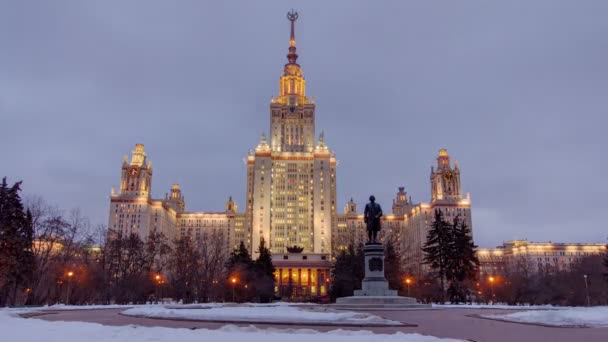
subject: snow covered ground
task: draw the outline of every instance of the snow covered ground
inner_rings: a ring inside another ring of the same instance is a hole
[[[121,313],[126,315],[159,318],[187,319],[192,320],[203,320],[260,323],[286,323],[351,325],[384,325],[388,326],[403,325],[399,322],[385,319],[371,314],[346,311],[335,311],[322,306],[305,308],[295,307],[282,303],[277,304],[261,305],[213,306],[197,308],[181,308],[176,306],[162,307],[145,306],[128,309]]]
[[[432,308],[458,309],[496,309],[519,310],[541,310],[560,309],[566,307],[558,307],[550,305],[524,305],[520,306],[500,304],[495,305],[487,304],[432,304]]]
[[[598,327],[608,327],[608,307],[604,306],[602,307],[570,307],[554,308],[551,310],[541,310],[525,311],[506,314],[482,315],[484,317],[504,320],[516,322],[537,323],[555,326],[575,326]]]
[[[329,341],[336,342],[369,342],[382,340],[384,342],[458,342],[453,339],[440,339],[435,337],[416,334],[408,334],[398,333],[390,335],[374,334],[368,331],[349,331],[339,330],[323,333],[308,329],[267,329],[261,330],[254,327],[246,327],[226,326],[217,330],[198,329],[196,330],[154,327],[122,326],[105,326],[93,323],[73,322],[51,322],[35,319],[27,319],[15,317],[18,310],[0,310],[0,330],[3,341],[37,342],[41,341],[50,342],[99,342],[103,341],[126,342],[176,341],[185,342],[216,341],[229,342],[283,342],[287,340],[291,342],[308,342],[314,339],[317,342]]]
[[[125,309],[133,307],[135,305],[77,305],[73,305],[55,304],[57,305],[45,306],[38,308],[34,308],[32,309],[41,310],[59,311],[64,310],[87,310],[108,309],[116,309],[125,308]]]

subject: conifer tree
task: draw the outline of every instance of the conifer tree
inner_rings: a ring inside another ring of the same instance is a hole
[[[353,244],[349,244],[346,250],[341,250],[337,257],[331,272],[331,279],[330,294],[331,298],[335,300],[336,298],[350,296],[354,295],[354,289],[361,289],[361,283],[364,277],[364,259],[363,246],[359,245],[356,249]]]
[[[453,233],[454,239],[451,267],[454,274],[454,279],[458,281],[471,280],[476,280],[479,265],[479,261],[476,254],[476,248],[477,248],[472,239],[471,232],[465,221],[461,220],[458,216],[454,219],[453,228]]]
[[[441,296],[441,302],[445,302],[445,283],[449,265],[448,262],[451,258],[453,237],[451,226],[445,221],[442,210],[436,209],[433,222],[427,236],[427,240],[423,248],[424,256],[424,262],[430,266],[434,271],[434,277],[440,281],[442,291]]]
[[[32,250],[33,238],[33,230],[31,213],[25,212],[19,193],[21,190],[21,182],[18,182],[9,188],[6,178],[3,178],[0,188],[0,305],[15,304],[17,291],[22,288],[32,275],[34,262]]]
[[[266,246],[263,237],[258,248],[258,259],[254,261],[254,276],[255,290],[260,302],[268,302],[272,300],[274,293],[275,278],[274,276],[275,268],[272,263],[272,258],[270,250]]]
[[[226,268],[229,269],[233,268],[233,266],[240,263],[250,265],[252,264],[252,260],[246,247],[243,241],[241,241],[238,248],[234,249],[231,253],[229,258],[226,263]]]
[[[226,263],[226,288],[225,294],[226,298],[231,298],[233,291],[238,294],[236,297],[241,300],[251,300],[254,294],[254,286],[251,286],[254,279],[254,263],[243,241],[242,240],[238,247],[233,251]],[[238,291],[234,290],[238,287]],[[234,284],[232,281],[234,279]]]
[[[401,266],[400,257],[395,247],[393,239],[388,239],[385,243],[385,255],[384,260],[385,276],[389,284],[389,288],[395,290],[400,290],[403,285],[403,272]]]

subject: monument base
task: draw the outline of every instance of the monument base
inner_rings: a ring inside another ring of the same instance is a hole
[[[401,309],[424,308],[429,308],[432,306],[425,304],[418,304],[415,298],[398,296],[398,291],[389,289],[389,286],[384,274],[384,247],[380,244],[367,244],[364,246],[365,262],[365,277],[362,282],[362,290],[354,290],[354,296],[337,298],[336,303],[330,306],[339,309]]]
[[[338,298],[335,304],[330,305],[332,308],[341,309],[410,309],[429,308],[432,306],[425,304],[418,304],[415,298],[398,296],[358,296],[354,296]]]

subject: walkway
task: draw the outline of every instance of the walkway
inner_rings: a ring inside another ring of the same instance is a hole
[[[481,309],[440,309],[438,310],[381,311],[370,312],[376,315],[410,324],[416,324],[418,327],[374,327],[370,328],[350,327],[339,328],[346,330],[370,330],[376,333],[384,333],[389,334],[399,331],[405,333],[417,333],[441,337],[447,337],[480,342],[526,342],[531,341],[570,342],[574,341],[595,342],[608,342],[608,328],[557,328],[497,321],[472,317],[470,315],[500,313],[505,310]],[[87,310],[57,311],[34,317],[50,321],[78,321],[98,323],[106,325],[131,325],[197,329],[201,328],[216,329],[227,324],[155,319],[134,317],[118,315],[123,309],[105,309],[103,310]],[[326,331],[339,329],[336,327],[260,324],[255,325],[260,328],[295,329],[299,328]]]

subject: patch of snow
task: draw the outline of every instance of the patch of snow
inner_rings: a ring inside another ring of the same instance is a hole
[[[499,304],[495,305],[487,304],[432,304],[432,308],[458,309],[495,309],[518,310],[548,310],[552,309],[559,310],[557,309],[569,308],[567,307],[561,307],[549,305],[511,305]]]
[[[122,312],[126,315],[159,318],[211,321],[247,322],[254,323],[286,323],[319,324],[364,325],[384,325],[388,326],[403,325],[399,322],[385,319],[372,314],[344,311],[337,311],[322,307],[314,308],[302,308],[285,305],[268,305],[264,306],[252,305],[241,305],[237,306],[226,306],[214,307],[205,310],[162,307],[135,307]]]
[[[561,308],[558,310],[545,310],[525,311],[506,314],[482,315],[482,317],[505,320],[515,322],[519,322],[543,324],[554,326],[574,326],[597,327],[608,327],[608,305],[601,307],[579,307]]]
[[[56,304],[54,305],[40,307],[36,309],[43,310],[59,311],[68,310],[87,310],[108,309],[113,309],[130,308],[135,305],[113,305],[115,304],[109,305],[72,305]]]
[[[311,338],[318,342],[328,341],[337,342],[369,342],[373,341],[394,342],[458,342],[459,340],[439,338],[417,334],[408,334],[398,333],[389,335],[377,334],[367,331],[350,331],[336,330],[324,333],[309,329],[259,329],[252,326],[246,327],[226,326],[217,330],[199,329],[195,330],[174,328],[130,326],[105,326],[93,323],[75,322],[51,322],[35,319],[26,319],[14,317],[16,310],[0,310],[0,330],[5,341],[36,342],[77,342],[81,341],[94,342],[110,341],[115,342],[139,342],[162,341],[196,342],[205,341],[240,342],[283,342],[287,340],[291,342],[310,342]]]

